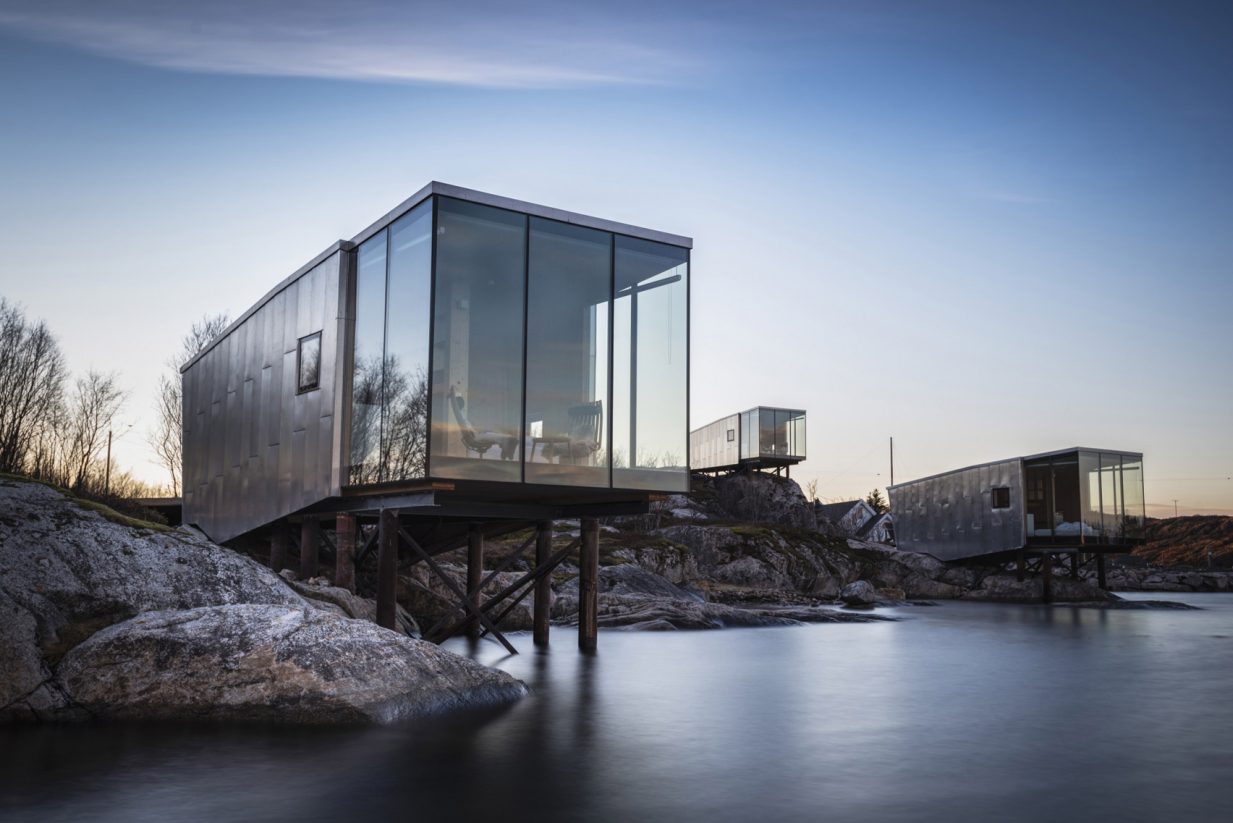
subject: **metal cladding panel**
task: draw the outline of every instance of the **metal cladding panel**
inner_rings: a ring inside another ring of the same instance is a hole
[[[1014,458],[900,484],[888,490],[895,525],[897,546],[900,550],[930,554],[942,560],[956,560],[1020,549],[1025,543],[1024,497],[1022,459]],[[1009,488],[1010,508],[996,509],[992,508],[992,490],[995,486]]]
[[[212,539],[223,541],[260,527],[339,493],[337,440],[334,429],[339,385],[341,314],[339,299],[347,251],[337,251],[321,261],[226,332],[224,337],[184,371],[184,521],[201,527]],[[299,338],[321,331],[320,388],[297,394],[297,358]]]
[[[690,467],[694,470],[704,470],[738,465],[740,461],[740,414],[734,414],[690,432]],[[727,434],[730,430],[734,432],[732,440],[728,440]]]

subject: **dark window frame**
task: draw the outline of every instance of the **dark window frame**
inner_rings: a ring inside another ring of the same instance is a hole
[[[991,487],[991,508],[995,510],[1005,510],[1011,508],[1010,493],[1010,487],[1006,486]]]
[[[320,389],[322,341],[322,330],[299,338],[297,342],[297,357],[296,364],[297,386],[296,396]],[[303,376],[303,355],[305,342],[316,338],[318,352],[315,377],[311,385],[306,385],[302,382]]]
[[[735,442],[735,429],[727,429],[727,442]]]

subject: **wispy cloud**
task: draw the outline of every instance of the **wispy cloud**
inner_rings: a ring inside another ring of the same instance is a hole
[[[664,14],[630,14],[628,4],[615,8],[550,0],[529,11],[524,4],[484,2],[419,4],[370,0],[340,3],[317,0],[214,0],[208,3],[179,5],[151,0],[0,0],[0,28],[27,38],[65,45],[103,56],[169,69],[196,72],[529,89],[675,83],[690,79],[703,65],[700,56],[683,48],[689,26]]]

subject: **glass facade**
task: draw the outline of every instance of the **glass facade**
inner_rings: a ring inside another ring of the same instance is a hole
[[[425,477],[427,468],[428,368],[432,249],[432,212],[430,203],[425,203],[398,220],[389,228],[388,279],[386,299],[384,375],[384,411],[382,419],[382,480],[391,481]]]
[[[607,432],[611,407],[608,396],[612,237],[609,233],[533,217],[530,226],[527,316],[526,428],[526,482],[608,487],[610,465]]]
[[[361,245],[357,253],[350,445],[349,483],[365,484],[426,477],[428,397],[427,392],[429,298],[431,286],[431,204],[425,202]]]
[[[436,288],[434,324],[431,468],[434,477],[518,482],[521,478],[523,391],[523,339],[527,217],[521,214],[459,200],[439,198],[436,241]]]
[[[687,491],[688,249],[438,195],[362,243],[357,251],[349,484],[363,484],[423,477],[662,491]]]
[[[797,410],[760,407],[741,413],[742,434],[741,459],[772,458],[795,458],[804,459],[806,455],[805,411]]]
[[[689,488],[687,398],[688,360],[688,250],[679,247],[616,235],[614,255],[612,473],[614,487],[687,492]]]
[[[352,369],[350,451],[347,475],[348,483],[354,485],[380,482],[380,464],[381,420],[383,401],[383,375],[382,362],[384,354],[386,271],[388,232],[384,230],[362,244],[358,250],[355,291],[355,318]]]
[[[1027,533],[1029,538],[1047,538],[1051,542],[1070,544],[1117,544],[1144,538],[1144,514],[1142,460],[1137,455],[1103,452],[1079,451],[1025,462]]]

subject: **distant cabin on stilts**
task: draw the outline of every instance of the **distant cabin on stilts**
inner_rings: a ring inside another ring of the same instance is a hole
[[[1051,600],[1051,580],[1055,559],[1067,564],[1072,577],[1078,578],[1083,565],[1096,564],[1098,586],[1106,588],[1105,561],[1106,555],[1127,552],[1144,542],[1145,514],[1142,453],[1078,447],[981,464],[891,486],[888,490],[898,549],[927,553],[947,562],[1015,560],[1021,580],[1029,563],[1040,566],[1045,601]]]

